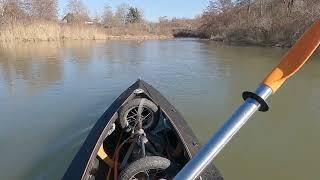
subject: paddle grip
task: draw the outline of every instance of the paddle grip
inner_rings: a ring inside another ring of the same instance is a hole
[[[282,59],[279,65],[273,69],[273,71],[266,77],[262,83],[263,84],[271,88],[274,93],[280,88],[285,81],[300,69],[303,65],[310,57],[319,46],[320,44],[320,20],[318,20],[309,28],[295,44],[287,53]]]

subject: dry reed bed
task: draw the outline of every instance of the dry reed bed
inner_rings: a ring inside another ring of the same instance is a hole
[[[17,22],[3,23],[0,28],[0,42],[23,41],[47,41],[70,40],[125,40],[158,39],[165,39],[172,38],[172,34],[164,34],[158,29],[150,26],[142,25],[133,25],[122,27],[118,27],[107,29],[101,26],[80,24],[63,24],[55,22],[42,22],[40,21],[38,22]]]

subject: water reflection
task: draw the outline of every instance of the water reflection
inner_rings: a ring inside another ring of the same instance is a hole
[[[8,90],[11,95],[15,95],[17,87],[23,88],[25,93],[31,94],[57,81],[61,81],[63,72],[63,63],[61,63],[60,49],[60,45],[55,43],[36,43],[28,44],[24,43],[20,44],[13,44],[7,43],[1,45],[0,52],[1,57],[0,64],[1,69],[0,73],[2,76],[4,81],[9,88]]]

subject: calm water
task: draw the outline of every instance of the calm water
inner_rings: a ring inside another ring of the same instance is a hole
[[[83,42],[4,44],[0,50],[0,179],[60,179],[68,165],[98,118],[117,96],[140,76],[159,90],[179,109],[202,142],[206,141],[210,136],[242,101],[241,94],[244,90],[253,90],[270,69],[276,64],[286,50],[271,48],[221,46],[210,41],[183,40],[146,41],[140,44],[133,42]],[[217,165],[227,180],[266,180],[275,179],[284,180],[319,179],[320,145],[320,56],[315,56],[309,63],[274,96],[269,101],[272,110],[267,113],[257,113],[216,159]]]

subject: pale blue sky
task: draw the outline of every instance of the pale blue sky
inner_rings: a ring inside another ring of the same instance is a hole
[[[83,0],[83,3],[87,6],[90,11],[90,15],[94,15],[101,12],[106,3],[110,5],[110,6],[114,8],[118,5],[122,3],[126,3],[130,5],[135,6],[144,10],[144,14],[147,20],[157,21],[160,16],[167,16],[170,18],[174,17],[183,18],[181,17],[191,18],[195,16],[195,15],[199,15],[208,4],[208,0]],[[60,13],[61,17],[63,13],[68,0],[59,0],[59,5]]]

